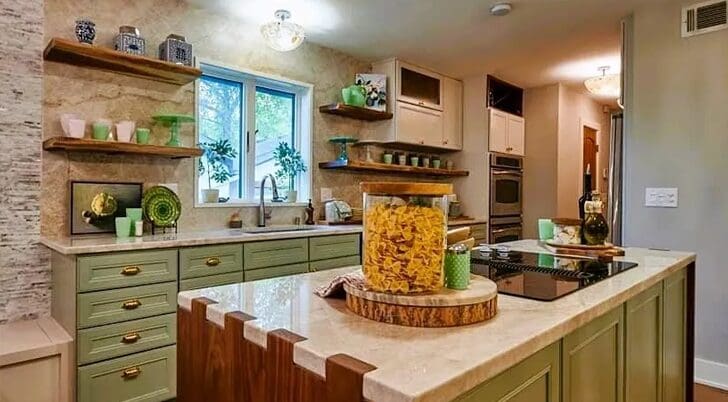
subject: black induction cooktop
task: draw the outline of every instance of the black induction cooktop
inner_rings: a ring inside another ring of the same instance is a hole
[[[504,246],[482,250],[473,250],[471,254],[471,273],[487,277],[494,281],[497,285],[499,293],[545,301],[551,301],[584,288],[639,265],[631,262],[617,261],[605,262],[575,257],[564,257],[541,253],[533,253],[513,251]]]

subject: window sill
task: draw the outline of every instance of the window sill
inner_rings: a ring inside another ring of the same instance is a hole
[[[259,202],[249,202],[241,202],[213,203],[195,203],[194,208],[248,208],[259,207]],[[294,203],[282,202],[272,202],[267,200],[265,203],[265,207],[270,207],[277,208],[286,207],[290,208],[295,207],[305,207],[309,204],[306,202],[298,202]]]

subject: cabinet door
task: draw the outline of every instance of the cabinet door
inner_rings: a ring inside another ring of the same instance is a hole
[[[521,117],[508,114],[507,131],[507,149],[508,153],[514,154],[522,156],[525,155],[525,120]]]
[[[444,109],[443,113],[444,127],[442,142],[442,146],[449,149],[462,150],[462,100],[463,92],[462,83],[457,80],[449,78],[444,78],[444,99],[443,103]]]
[[[623,372],[624,324],[623,306],[620,306],[564,337],[562,347],[562,402],[623,402]]]
[[[687,278],[685,269],[663,280],[664,303],[663,308],[663,376],[662,380],[663,388],[663,402],[683,402],[686,394],[685,384],[686,376],[686,321],[687,301]]]
[[[660,283],[634,297],[625,304],[625,402],[660,401],[662,382],[661,378],[662,356],[662,284]]]
[[[507,153],[508,143],[507,133],[508,119],[508,115],[504,112],[499,111],[495,109],[490,109],[489,126],[489,147],[491,152]]]
[[[438,110],[443,110],[443,77],[435,73],[422,68],[397,61],[397,100],[415,105]]]
[[[560,354],[559,341],[533,355],[492,379],[480,385],[456,399],[457,402],[560,402]]]
[[[396,120],[397,130],[396,142],[442,147],[443,119],[442,112],[401,102],[397,102]]]

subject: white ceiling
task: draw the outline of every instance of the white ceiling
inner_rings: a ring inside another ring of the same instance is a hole
[[[598,66],[609,65],[611,74],[619,72],[619,20],[641,4],[666,2],[663,0],[510,0],[514,10],[507,17],[494,17],[489,14],[489,7],[498,0],[465,0],[187,0],[192,3],[238,18],[243,22],[259,25],[272,19],[273,12],[279,8],[289,9],[293,15],[292,20],[304,26],[308,41],[339,50],[365,60],[376,60],[395,56],[458,78],[488,73],[526,88],[560,82],[581,90],[583,80],[598,73]]]

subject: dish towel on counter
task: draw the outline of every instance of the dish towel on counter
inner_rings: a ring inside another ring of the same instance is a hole
[[[314,294],[315,294],[323,298],[333,297],[334,298],[340,298],[345,297],[344,284],[348,284],[357,287],[363,287],[365,280],[362,271],[353,272],[338,276],[332,280],[329,284],[320,287],[314,290]]]

